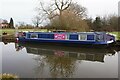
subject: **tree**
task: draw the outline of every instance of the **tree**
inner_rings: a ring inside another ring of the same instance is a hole
[[[7,25],[8,21],[6,20],[2,20],[1,23],[6,23]]]
[[[18,26],[21,27],[23,27],[27,24],[24,22],[18,22]]]
[[[39,27],[39,26],[43,21],[44,20],[42,15],[40,15],[42,16],[38,15],[34,17],[32,21],[35,26],[35,27]]]
[[[14,28],[14,23],[12,18],[10,18],[9,28],[10,26],[10,28]]]
[[[84,19],[86,15],[86,8],[85,8],[81,6],[76,3],[72,3],[72,0],[54,0],[54,4],[52,4],[52,6],[53,8],[50,7],[50,9],[45,9],[45,8],[41,2],[41,4],[43,12],[45,12],[46,15],[47,13],[49,20],[50,18],[50,24],[52,28],[59,29],[66,29],[68,30],[73,29],[77,30],[82,31],[83,28],[83,31],[86,31],[88,27],[87,24]]]
[[[92,18],[89,18],[85,19],[86,22],[89,27],[89,28],[92,32],[94,30],[93,23],[93,19]]]
[[[82,31],[88,31],[88,26],[84,19],[81,19],[81,17],[79,17],[74,13],[73,12],[73,11],[66,10],[66,12],[65,10],[62,14],[64,15],[62,15],[62,19],[63,23],[62,22],[63,27],[58,27],[59,24],[60,26],[59,17],[57,17],[52,20],[51,21],[52,26],[57,29],[63,29],[67,30],[71,31],[69,30]]]
[[[111,29],[112,27],[112,31],[118,31],[118,16],[114,15],[110,15],[109,18],[109,25]]]
[[[71,3],[68,9],[70,11],[73,13],[78,17],[82,19],[87,17],[87,9],[84,7],[76,3]]]
[[[59,24],[60,22],[59,27],[63,27],[62,24],[62,12],[69,8],[70,4],[71,4],[72,0],[54,0],[53,3],[51,3],[46,9],[44,6],[42,2],[40,2],[40,7],[37,9],[40,11],[42,10],[47,16],[51,21],[54,17],[58,16],[59,18]],[[42,12],[40,12],[40,13],[41,13]]]
[[[95,21],[93,22],[94,30],[97,31],[101,31],[102,29],[101,30],[102,26],[102,22],[100,18],[101,17],[96,17]]]
[[[120,15],[118,18],[118,24],[120,24]],[[120,25],[118,25],[118,31],[120,31]],[[120,35],[120,34],[119,33],[119,35]]]
[[[62,16],[64,11],[68,9],[71,4],[72,0],[55,0],[55,4],[59,12],[59,21],[61,29],[63,26],[64,28],[63,23],[63,18],[62,20],[63,16]]]
[[[109,31],[118,31],[118,16],[114,14],[106,16],[105,16],[101,19],[102,23],[102,27],[103,25],[102,30]]]

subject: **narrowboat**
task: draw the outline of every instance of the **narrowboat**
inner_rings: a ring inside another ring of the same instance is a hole
[[[115,36],[107,33],[105,32],[25,32],[27,33],[23,33],[20,35],[19,33],[18,40],[20,42],[35,42],[44,44],[46,43],[59,44],[70,45],[74,45],[72,44],[77,45],[107,45],[112,43],[115,42]]]

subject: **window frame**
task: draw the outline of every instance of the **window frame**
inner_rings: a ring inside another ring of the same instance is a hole
[[[87,34],[79,34],[79,40],[81,41],[87,41]],[[85,35],[85,39],[83,40],[84,39],[81,40],[81,35]]]
[[[38,38],[38,34],[34,33],[29,35],[31,36],[29,37],[32,39],[38,39]],[[32,35],[36,35],[37,37],[34,37],[36,38],[31,37]]]
[[[89,41],[95,41],[96,39],[96,38],[95,34],[88,34],[87,37],[88,39],[88,35],[93,35],[94,36],[94,40],[86,40]]]

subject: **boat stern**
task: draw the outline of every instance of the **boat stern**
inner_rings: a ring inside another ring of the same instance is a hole
[[[107,34],[107,42],[108,44],[112,43],[116,41],[115,36],[110,34]]]

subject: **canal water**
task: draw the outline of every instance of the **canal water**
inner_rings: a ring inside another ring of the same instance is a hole
[[[21,78],[118,78],[118,51],[115,50],[110,48],[106,49],[106,48],[99,49],[101,48],[93,49],[95,48],[89,48],[71,47],[60,46],[50,45],[30,44],[25,44],[27,43],[22,44],[14,43],[6,43],[0,42],[0,44],[2,47],[2,73],[9,73],[18,75]]]

